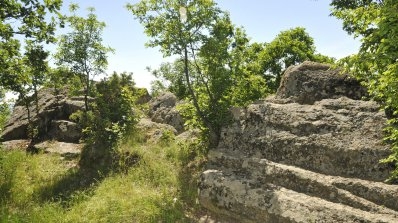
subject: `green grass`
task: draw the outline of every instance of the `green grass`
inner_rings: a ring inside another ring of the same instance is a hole
[[[28,155],[22,151],[0,151],[0,222],[142,222],[192,222],[194,214],[199,208],[195,201],[197,194],[196,181],[203,158],[196,150],[194,145],[179,144],[169,137],[162,141],[158,143],[149,143],[136,139],[122,145],[117,149],[122,154],[133,154],[140,159],[132,166],[121,159],[118,171],[111,171],[107,176],[95,175],[80,170],[76,167],[71,168],[70,161],[61,160],[61,156],[48,154]]]

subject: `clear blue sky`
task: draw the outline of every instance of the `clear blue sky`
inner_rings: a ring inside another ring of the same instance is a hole
[[[317,51],[323,54],[334,57],[339,58],[355,53],[359,47],[359,41],[354,39],[343,31],[341,21],[329,16],[330,12],[329,4],[332,0],[214,0],[218,4],[220,8],[229,12],[233,23],[239,26],[243,26],[251,40],[255,42],[269,42],[281,31],[299,26],[305,27],[310,36],[314,38]],[[140,0],[64,0],[63,12],[68,13],[68,6],[71,2],[80,4],[82,16],[86,13],[85,9],[91,6],[96,7],[96,13],[100,21],[106,22],[107,26],[104,31],[103,38],[105,44],[115,49],[115,53],[109,56],[109,62],[108,73],[125,71],[134,73],[133,77],[139,87],[150,87],[150,82],[154,78],[144,69],[148,66],[153,68],[157,68],[161,62],[167,61],[157,49],[149,48],[145,48],[144,44],[148,39],[143,32],[143,28],[134,18],[132,14],[124,7],[128,3],[135,3]]]

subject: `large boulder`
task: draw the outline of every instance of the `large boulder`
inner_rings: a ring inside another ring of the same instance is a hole
[[[150,108],[149,109],[149,115],[152,121],[169,125],[173,126],[177,131],[178,133],[182,133],[184,130],[184,121],[182,117],[175,107],[177,104],[177,98],[173,93],[167,92],[157,97],[152,99],[149,103]]]
[[[84,110],[84,101],[78,98],[67,98],[67,89],[60,90],[59,94],[55,95],[53,89],[43,88],[38,93],[38,103],[39,111],[36,111],[36,107],[33,102],[29,107],[31,120],[34,126],[38,127],[39,139],[45,139],[55,137],[54,139],[68,142],[77,142],[76,138],[80,138],[80,134],[78,135],[79,130],[75,124],[70,122],[69,118],[71,114],[79,110]],[[10,118],[6,124],[0,138],[2,141],[6,141],[24,139],[29,139],[28,132],[28,112],[25,106],[21,102],[17,102]],[[67,121],[67,128],[63,128],[63,127]],[[65,121],[58,122],[57,120],[65,120]],[[60,125],[61,122],[65,123]]]
[[[66,97],[65,91],[58,95],[55,95],[52,89],[43,89],[39,91],[38,98],[39,111],[36,111],[36,107],[33,102],[30,107],[30,116],[34,126],[38,126],[40,133],[46,133],[51,122],[51,120],[58,119],[64,116],[62,109],[62,104]],[[20,139],[28,139],[28,113],[26,108],[21,102],[17,102],[14,108],[11,116],[5,126],[1,136],[1,140],[6,141]]]
[[[359,81],[347,74],[342,74],[339,69],[333,69],[330,65],[307,61],[297,66],[292,66],[287,69],[282,78],[281,83],[276,95],[276,98],[287,98],[295,102],[302,104],[312,104],[317,101],[327,98],[338,98],[344,96],[353,99],[358,100],[367,95],[367,90],[360,85]]]
[[[233,123],[223,128],[218,147],[209,151],[207,166],[201,177],[199,185],[200,189],[199,200],[204,207],[219,215],[225,215],[237,222],[396,222],[398,218],[398,186],[383,183],[392,169],[389,165],[379,163],[380,159],[387,157],[390,153],[389,146],[383,143],[383,130],[387,119],[376,102],[356,100],[361,97],[354,88],[350,91],[347,83],[341,82],[344,86],[339,86],[329,78],[315,78],[318,84],[308,85],[306,81],[300,81],[300,73],[308,78],[314,72],[332,72],[321,64],[319,69],[307,63],[293,71],[287,71],[276,98],[269,98],[251,105],[246,108],[232,108],[231,113],[234,118]],[[322,93],[317,96],[308,86],[312,86]],[[346,89],[336,91],[332,89]],[[328,81],[322,84],[321,80]]]
[[[45,141],[35,145],[35,148],[40,151],[43,151],[47,153],[51,153],[60,154],[62,157],[70,159],[71,158],[75,158],[79,156],[82,150],[84,145],[82,144],[71,143],[55,141]]]

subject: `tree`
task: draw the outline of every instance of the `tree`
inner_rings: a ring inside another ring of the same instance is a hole
[[[0,85],[9,90],[15,90],[19,78],[18,74],[21,69],[21,45],[19,39],[21,38],[39,43],[45,42],[47,43],[55,41],[54,34],[57,23],[54,17],[52,17],[50,23],[46,19],[47,14],[57,14],[62,4],[62,0],[47,0],[43,2],[39,0],[32,0],[28,1],[22,0],[2,0],[0,3],[0,72]]]
[[[162,91],[167,90],[175,94],[179,98],[186,98],[190,95],[184,81],[184,76],[180,75],[184,73],[184,64],[182,60],[177,60],[172,63],[162,63],[158,69],[152,70],[149,67],[148,70],[158,79],[152,82],[152,92],[156,93],[158,91]],[[192,66],[189,70],[193,70]]]
[[[269,43],[264,44],[263,51],[262,49],[258,56],[259,64],[253,69],[260,69],[255,71],[262,75],[267,82],[271,90],[275,92],[279,86],[282,74],[289,66],[301,63],[307,60],[318,62],[334,63],[334,59],[317,53],[315,48],[314,41],[305,30],[305,28],[299,27],[280,32],[274,40]]]
[[[10,114],[10,109],[9,105],[6,100],[5,96],[5,92],[3,88],[0,88],[0,134],[3,130],[3,128],[6,123],[8,118]]]
[[[70,10],[73,16],[66,17],[66,21],[72,30],[72,31],[60,37],[58,51],[56,55],[57,63],[58,65],[62,65],[66,67],[73,73],[78,75],[82,84],[83,84],[85,92],[85,111],[89,111],[88,98],[91,91],[91,81],[94,76],[102,74],[107,66],[107,53],[112,52],[113,49],[102,44],[102,32],[105,27],[105,23],[97,20],[97,17],[94,13],[94,8],[88,8],[89,13],[86,18],[80,17],[75,14],[79,6],[75,4],[70,4]]]
[[[116,147],[119,142],[124,139],[127,133],[130,134],[137,120],[133,109],[136,98],[134,96],[135,84],[132,79],[132,74],[123,73],[119,75],[115,71],[109,79],[105,78],[95,84],[97,94],[95,98],[95,102],[92,106],[91,110],[84,114],[80,113],[74,114],[75,118],[79,119],[86,137],[85,141],[87,145],[82,152],[80,165],[84,167],[91,167],[95,166],[107,169],[112,165],[116,156]]]
[[[2,0],[0,4],[0,85],[6,90],[17,92],[22,102],[28,110],[29,132],[32,139],[36,136],[31,120],[31,115],[29,106],[32,100],[36,100],[36,110],[38,110],[37,95],[37,90],[42,80],[42,71],[45,71],[47,54],[43,49],[42,44],[45,43],[55,42],[54,33],[56,28],[57,22],[54,16],[48,19],[48,14],[57,15],[63,0],[45,0],[47,1],[33,0],[28,1],[22,0]],[[25,54],[22,53],[20,39],[24,39],[26,43]],[[32,98],[29,95],[33,89],[36,93]]]
[[[30,87],[33,91],[33,95],[35,103],[36,113],[37,115],[39,110],[38,99],[39,101],[38,94],[38,88],[44,84],[48,70],[48,64],[46,60],[49,54],[48,52],[44,50],[43,46],[38,44],[31,41],[27,41],[26,51],[25,56],[26,72],[28,72],[29,81]]]
[[[394,0],[373,0],[339,1],[335,0],[330,4],[333,7],[332,14],[343,21],[343,27],[347,32],[355,37],[361,37],[361,47],[357,54],[343,58],[340,62],[347,70],[357,76],[369,90],[376,100],[380,101],[384,105],[390,116],[389,125],[387,129],[387,139],[392,145],[392,155],[383,161],[395,164],[396,168],[391,175],[390,182],[398,182],[398,89],[398,23],[398,1]]]
[[[228,110],[232,103],[233,86],[240,82],[241,78],[246,78],[242,73],[242,67],[237,60],[248,41],[243,30],[235,28],[232,24],[228,13],[221,11],[212,0],[189,0],[185,1],[171,0],[144,0],[134,5],[128,5],[128,7],[139,21],[145,28],[145,33],[151,38],[146,46],[153,47],[159,47],[164,56],[179,55],[180,59],[174,63],[173,67],[169,69],[165,64],[161,69],[167,80],[172,82],[170,86],[175,87],[177,91],[181,91],[180,95],[188,94],[197,118],[202,126],[206,129],[209,137],[210,146],[215,146],[218,142],[221,126],[228,121]]]

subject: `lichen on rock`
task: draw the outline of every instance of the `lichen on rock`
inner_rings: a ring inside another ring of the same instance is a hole
[[[281,85],[276,95],[243,108],[232,108],[231,112],[234,118],[233,123],[223,128],[218,147],[209,151],[209,161],[199,183],[200,190],[199,195],[201,204],[213,212],[233,218],[238,222],[395,222],[398,218],[398,186],[383,183],[391,170],[390,166],[378,163],[380,159],[387,157],[390,152],[389,146],[383,143],[383,130],[387,119],[376,102],[359,100],[366,95],[366,91],[356,80],[333,69],[327,65],[309,62],[288,69],[284,75]]]

